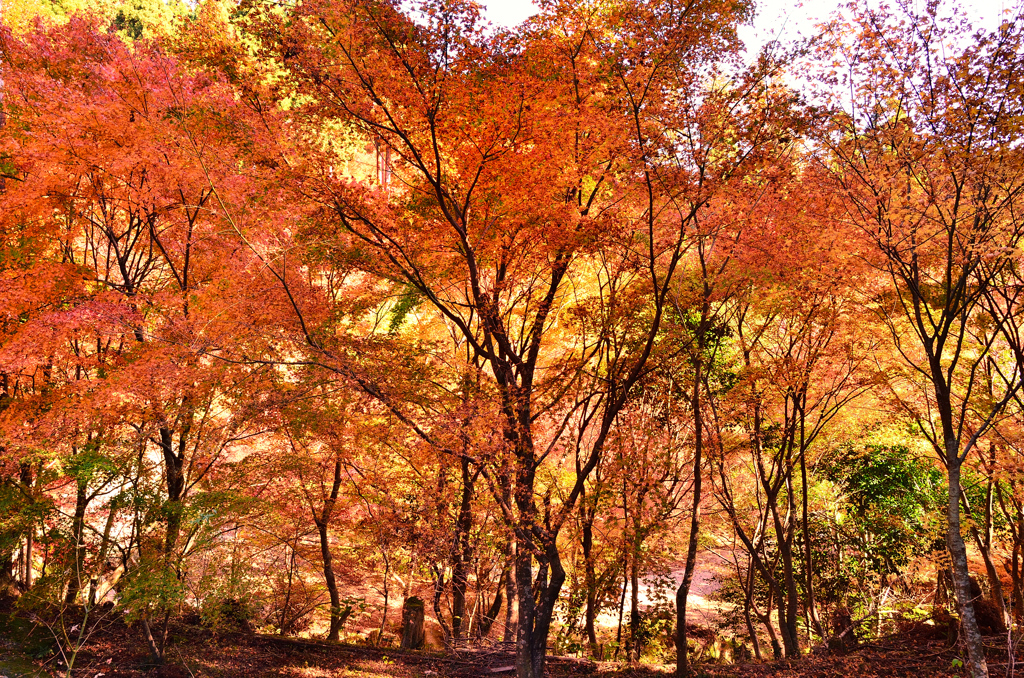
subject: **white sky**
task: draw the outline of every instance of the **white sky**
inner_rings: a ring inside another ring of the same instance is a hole
[[[758,13],[753,26],[741,26],[740,35],[750,50],[777,36],[785,41],[812,36],[816,23],[826,20],[840,4],[845,4],[847,0],[811,0],[804,2],[789,0],[757,0]],[[529,0],[480,0],[486,7],[485,14],[493,23],[506,26],[516,25],[537,11],[536,6]],[[1008,9],[1015,4],[1012,0],[961,0],[963,10],[978,28],[985,27],[992,28],[996,26],[1004,8]],[[915,0],[923,7],[925,0]],[[874,5],[879,0],[871,0]]]

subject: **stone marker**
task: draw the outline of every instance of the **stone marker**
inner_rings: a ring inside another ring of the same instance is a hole
[[[401,649],[417,649],[422,647],[424,643],[424,628],[425,608],[423,600],[415,595],[406,599],[403,605],[402,622],[402,632]]]

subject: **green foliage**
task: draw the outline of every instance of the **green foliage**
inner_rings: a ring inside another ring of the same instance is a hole
[[[123,577],[119,585],[120,603],[126,614],[126,620],[132,622],[147,616],[155,610],[162,612],[173,610],[185,600],[185,589],[183,583],[177,576],[174,570],[156,563],[142,562],[132,569]]]
[[[134,40],[140,39],[144,33],[144,24],[139,16],[132,14],[126,14],[124,9],[120,9],[114,17],[112,23],[113,27],[119,32]]]
[[[408,315],[413,311],[421,304],[423,299],[421,294],[411,286],[407,286],[399,295],[391,311],[391,317],[388,329],[389,334],[395,334],[401,327]]]
[[[8,480],[0,480],[0,549],[6,552],[13,551],[24,539],[32,527],[42,525],[56,511],[54,498],[48,495],[41,495],[33,492],[21,484]]]
[[[914,456],[906,446],[897,444],[883,445],[868,444],[861,448],[845,447],[825,464],[825,476],[842,489],[851,521],[838,524],[839,528],[861,551],[871,571],[881,575],[897,573],[903,569],[912,557],[928,551],[938,535],[932,533],[936,514],[943,510],[945,494],[942,472],[932,464]]]
[[[16,0],[4,6],[7,11],[6,22],[17,30],[23,30],[31,25],[35,19],[60,23],[66,22],[74,15],[85,12],[90,13],[128,39],[137,40],[171,33],[178,18],[186,16],[192,12],[189,4],[178,0]]]

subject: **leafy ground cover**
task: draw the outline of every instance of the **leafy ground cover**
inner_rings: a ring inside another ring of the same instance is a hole
[[[242,633],[215,634],[198,626],[171,625],[171,646],[165,666],[150,666],[147,648],[136,631],[118,619],[104,628],[83,647],[71,675],[92,678],[227,678],[238,676],[257,678],[467,678],[473,676],[510,676],[514,658],[506,649],[481,647],[450,654]],[[787,678],[856,676],[860,678],[898,678],[964,675],[960,646],[930,628],[922,626],[867,643],[842,656],[816,649],[803,658],[760,663],[700,664],[697,674],[712,678]],[[0,675],[16,678],[68,675],[58,655],[41,628],[7,617],[2,628],[10,637],[0,648]],[[573,657],[552,657],[547,672],[554,678],[579,676],[641,678],[672,675],[674,666],[590,661]],[[987,636],[984,644],[994,675],[1011,674],[1006,659],[1005,637]]]

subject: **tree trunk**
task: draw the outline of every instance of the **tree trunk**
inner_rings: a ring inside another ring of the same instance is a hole
[[[389,608],[390,578],[390,560],[382,543],[382,554],[385,567],[383,575],[383,594],[384,598],[383,603],[381,623],[377,635],[377,639],[376,646],[381,646],[383,640]]]
[[[335,460],[333,479],[330,495],[325,499],[319,516],[313,511],[314,521],[318,530],[324,574],[329,595],[330,605],[330,619],[327,640],[338,641],[344,620],[340,597],[335,576],[328,529],[332,514],[339,494],[341,482],[341,460]]]
[[[159,665],[163,663],[163,650],[154,637],[148,618],[144,615],[141,620],[141,623],[148,648],[151,654],[152,664]]]
[[[509,576],[509,570],[503,570],[499,578],[493,601],[487,610],[483,612],[477,625],[477,635],[482,638],[488,636],[495,620],[496,620],[502,606],[503,600],[503,589],[506,584],[506,580]]]
[[[641,617],[639,607],[639,597],[640,539],[638,535],[634,540],[630,571],[630,606],[628,650],[627,657],[630,662],[638,662],[642,649],[640,645],[640,633]]]
[[[983,556],[990,585],[992,599],[998,610],[1004,627],[1010,629],[1012,621],[999,575],[994,564],[992,556],[993,534],[993,523],[995,503],[995,487],[996,483],[993,475],[996,464],[996,448],[993,442],[990,446],[987,470],[987,477],[986,500],[984,520],[984,540],[979,540],[981,544],[980,549]],[[971,525],[977,539],[978,533],[977,526]],[[966,500],[966,495],[962,494]]]
[[[1019,495],[1017,484],[1011,478],[1009,502],[1003,492],[1001,486],[997,484],[995,488],[1000,510],[1006,521],[1011,533],[1012,543],[1010,562],[1004,563],[1004,567],[1011,577],[1012,587],[1009,604],[1012,618],[1024,618],[1024,570],[1024,565],[1020,562],[1024,553],[1024,506],[1017,499]]]
[[[753,605],[753,598],[755,579],[754,568],[752,564],[748,564],[746,577],[744,583],[744,621],[750,638],[754,653],[755,659],[762,662],[762,657],[759,639],[753,624],[751,616]]]
[[[30,525],[27,533],[24,554],[24,574],[23,579],[24,589],[27,590],[33,586],[33,577],[34,539],[34,525]]]
[[[565,576],[556,545],[552,541],[543,545],[536,576],[532,575],[534,554],[525,544],[517,543],[515,570],[519,612],[516,652],[516,678],[543,678],[548,636],[556,604]],[[522,503],[524,498],[520,494],[520,515],[529,515],[529,511]],[[532,504],[532,495],[526,500]]]
[[[700,397],[700,387],[702,380],[702,357],[699,352],[694,364],[694,384],[691,400],[694,423],[693,496],[686,558],[683,577],[676,591],[676,675],[680,678],[687,678],[691,672],[688,659],[688,645],[686,629],[686,619],[687,601],[695,568],[700,520],[700,509],[702,481],[703,433],[703,422]],[[698,342],[698,352],[703,351],[703,340]],[[708,313],[704,310],[701,326],[702,328]]]
[[[584,616],[584,628],[591,656],[599,660],[595,624],[597,613],[596,569],[593,557],[593,526],[595,513],[587,504],[585,494],[581,494],[582,540],[582,546],[584,561],[586,596]]]
[[[462,488],[460,505],[454,538],[452,562],[452,628],[453,640],[457,642],[462,636],[466,604],[466,594],[468,583],[468,569],[471,558],[470,534],[473,522],[472,509],[475,482],[469,468],[469,460],[464,457],[461,460]]]
[[[981,555],[986,569],[986,575],[989,582],[991,602],[995,605],[1004,629],[1009,628],[1010,618],[1000,579],[991,555],[991,522],[989,513],[989,519],[986,531],[987,535],[983,538],[976,526],[972,524],[970,528],[972,536]]]
[[[1011,574],[1013,586],[1012,591],[1012,603],[1015,617],[1018,619],[1024,618],[1024,585],[1021,584],[1024,579],[1024,547],[1019,539],[1014,544],[1013,548]],[[1024,528],[1024,524],[1019,524],[1019,529]]]
[[[98,575],[106,570],[106,561],[111,541],[110,536],[115,516],[117,510],[112,500],[102,536],[100,549],[97,558],[97,564],[93,569],[93,575],[90,579],[90,584],[88,598],[88,604],[90,607],[96,603],[96,599],[98,584]]]
[[[177,446],[175,444],[173,431],[166,426],[159,429],[160,441],[160,446],[164,456],[165,478],[168,502],[167,513],[167,524],[164,548],[164,556],[166,560],[166,566],[170,568],[170,563],[180,532],[185,488],[184,467],[185,458],[184,454],[190,427],[186,427],[179,433]]]
[[[623,558],[624,558],[622,567],[623,575],[623,585],[618,608],[618,618],[616,638],[616,649],[614,655],[615,659],[618,659],[619,653],[622,646],[622,630],[626,596],[627,596],[629,580],[628,569],[628,563],[626,554],[624,553]]]
[[[525,544],[517,543],[515,569],[519,617],[516,640],[516,672],[517,678],[542,678],[543,673],[535,673],[534,650],[535,639],[533,631],[534,622],[535,602],[533,590],[533,570],[532,566],[533,556],[531,551]]]
[[[441,599],[443,595],[445,584],[444,578],[445,574],[444,569],[436,563],[431,566],[434,572],[434,592],[432,604],[435,618],[441,628],[443,641],[445,648],[450,650],[452,647],[452,634],[451,629],[446,619],[441,606]]]
[[[515,547],[511,535],[506,546],[506,570],[507,574],[505,580],[506,605],[505,626],[503,632],[502,643],[512,643],[517,634],[518,616],[516,612],[516,586],[514,572],[514,555]]]
[[[34,535],[34,531],[35,527],[34,523],[30,523],[26,535],[23,559],[24,572],[22,576],[23,590],[27,590],[31,588],[33,584]],[[22,463],[19,470],[20,481],[24,487],[27,495],[32,498],[32,487],[35,480],[32,468],[29,464]],[[29,500],[34,502],[34,498]]]
[[[810,628],[813,628],[820,638],[825,639],[825,632],[821,623],[816,604],[814,585],[814,574],[815,570],[812,545],[812,537],[809,522],[808,496],[809,492],[806,458],[807,450],[805,431],[805,418],[803,406],[806,396],[805,392],[801,397],[797,411],[800,421],[800,442],[801,500],[803,543],[804,547],[805,599],[805,604]]]
[[[783,576],[784,590],[780,590],[779,608],[780,628],[786,657],[799,657],[800,653],[797,629],[798,607],[798,596],[794,568],[792,548],[792,534],[791,525],[787,526],[783,524],[777,510],[773,510],[780,554],[783,565]]]
[[[972,678],[988,678],[987,662],[984,654],[982,638],[975,614],[970,589],[969,571],[966,548],[961,533],[960,504],[960,483],[961,469],[958,457],[959,450],[955,438],[947,436],[948,507],[947,546],[951,557],[954,583],[968,654],[968,661]]]
[[[85,513],[88,504],[87,483],[83,478],[77,481],[75,510],[72,523],[72,539],[74,544],[70,578],[64,602],[65,606],[73,605],[82,586],[85,563],[85,552],[84,535]]]
[[[0,553],[0,596],[8,591],[15,581],[14,570],[15,564],[14,551]]]

